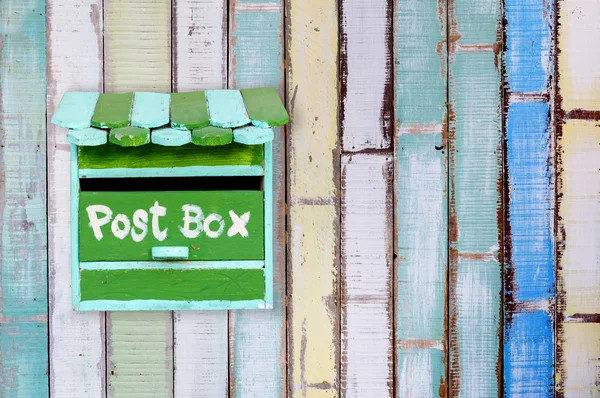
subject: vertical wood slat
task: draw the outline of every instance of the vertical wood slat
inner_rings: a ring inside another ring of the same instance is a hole
[[[214,0],[201,2],[189,0],[175,0],[173,4],[173,92],[180,92],[227,88],[227,2],[223,0]],[[176,397],[227,397],[229,380],[228,371],[228,340],[227,335],[228,315],[227,311],[176,311],[174,315],[173,331],[174,335],[174,388]]]
[[[505,206],[505,285],[504,298],[504,395],[508,397],[530,395],[552,397],[554,389],[554,335],[553,324],[554,314],[549,312],[554,301],[554,263],[552,179],[552,130],[550,126],[549,77],[553,70],[550,55],[552,39],[553,11],[552,2],[541,0],[507,0],[504,4],[506,49],[505,58],[509,96],[506,118],[506,150],[505,154],[507,178],[505,184],[508,202]]]
[[[557,95],[558,115],[564,118],[557,126],[557,204],[558,210],[557,305],[556,394],[561,397],[596,396],[600,394],[600,282],[600,131],[597,114],[600,110],[600,96],[598,89],[600,74],[597,67],[600,53],[597,43],[600,38],[600,9],[597,2],[586,0],[563,0],[558,3],[558,54]]]
[[[231,312],[229,325],[230,347],[230,397],[278,397],[286,395],[286,318],[285,295],[286,268],[285,247],[285,129],[275,129],[275,138],[272,144],[274,174],[273,179],[273,294],[273,310],[240,310]],[[260,2],[245,0],[235,0],[230,2],[229,15],[229,88],[245,88],[265,86],[278,88],[283,98],[283,1],[279,0]]]
[[[367,149],[390,149],[393,125],[392,25],[393,4],[392,0],[339,0],[340,4],[340,90],[340,123],[342,130],[342,146],[344,152],[356,152]]]
[[[393,326],[392,277],[393,255],[392,251],[393,237],[393,193],[392,189],[393,165],[391,156],[384,154],[357,154],[353,155],[343,155],[341,167],[342,194],[341,277],[342,292],[341,297],[341,396],[350,397],[391,397],[393,393],[393,352],[392,333]]]
[[[17,2],[0,2],[0,109],[0,392],[0,396],[15,397],[46,396],[48,392],[47,357],[48,328],[47,299],[46,161],[45,114],[46,77],[45,26],[45,2],[41,0],[28,0]]]
[[[500,331],[502,283],[501,272],[501,216],[502,212],[501,141],[499,50],[499,33],[501,2],[494,0],[479,1],[476,6],[469,0],[455,0],[449,4],[449,36],[450,160],[450,207],[449,211],[450,235],[450,365],[450,396],[497,396],[501,393]]]
[[[397,359],[395,372],[396,394],[400,396],[434,396],[447,394],[446,368],[447,358],[446,296],[447,288],[447,149],[446,65],[447,61],[446,26],[446,1],[397,0],[396,5],[394,46],[395,56],[395,76],[396,132],[395,154],[396,242],[396,347]]]
[[[103,76],[102,19],[102,0],[81,0],[59,1],[52,0],[47,2],[48,110],[48,198],[49,250],[50,364],[50,396],[76,398],[82,397],[101,398],[106,397],[105,380],[105,312],[76,312],[72,310],[71,295],[71,248],[70,179],[70,146],[66,139],[67,131],[50,123],[63,94],[68,91],[102,91]],[[73,36],[72,29],[77,29],[78,35]]]
[[[288,109],[292,115],[289,130],[289,186],[289,227],[288,297],[290,297],[288,337],[289,395],[331,397],[339,395],[339,293],[338,282],[339,248],[339,163],[337,73],[338,36],[337,15],[338,5],[335,0],[289,0],[286,13],[290,19],[287,28],[288,69]]]
[[[154,91],[167,93],[171,91],[171,2],[167,0],[104,0],[104,58],[105,84],[106,92]],[[172,316],[170,312],[108,312],[107,317],[106,333],[107,345],[107,373],[108,395],[113,396],[141,395],[167,397],[173,396],[173,343]]]

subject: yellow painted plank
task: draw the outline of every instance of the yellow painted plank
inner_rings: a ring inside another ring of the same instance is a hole
[[[150,91],[163,92],[171,92],[171,0],[104,0],[104,15],[105,33],[104,37],[105,85],[106,92]],[[107,315],[107,377],[108,395],[112,397],[131,396],[146,396],[171,397],[173,393],[173,337],[171,312],[112,312]]]
[[[557,393],[566,398],[593,397],[600,396],[600,323],[568,323],[563,326],[563,334],[558,351],[564,366],[558,366],[556,375],[557,383]]]
[[[600,7],[597,0],[564,0],[559,2],[559,33],[558,42],[559,54],[558,61],[563,110],[568,111],[573,109],[600,110],[600,67],[600,47],[598,43],[600,36]]]
[[[339,397],[339,291],[338,287],[339,199],[339,161],[337,76],[338,32],[337,2],[333,0],[290,0],[288,12],[288,109],[292,115],[289,130],[289,224],[291,229],[289,238],[288,293],[290,299],[288,341],[290,397]]]

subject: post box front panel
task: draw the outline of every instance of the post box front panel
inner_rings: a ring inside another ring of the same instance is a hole
[[[175,254],[177,260],[208,261],[235,260],[264,260],[264,212],[262,191],[148,191],[144,192],[81,192],[79,200],[79,262],[117,261],[147,261],[156,260],[157,253],[169,253],[183,250],[185,254]]]

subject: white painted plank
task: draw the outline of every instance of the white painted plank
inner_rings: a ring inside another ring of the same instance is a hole
[[[173,75],[173,91],[180,92],[210,89],[221,89],[227,87],[227,57],[226,2],[222,0],[209,0],[201,2],[193,0],[177,0],[173,9],[174,22]],[[223,397],[228,395],[228,315],[226,311],[199,311],[189,312],[181,311],[174,313],[174,374],[175,397]]]
[[[49,255],[50,354],[50,393],[52,397],[77,398],[105,398],[105,374],[104,313],[92,312],[73,312],[71,304],[71,290],[70,183],[70,147],[66,140],[67,130],[48,123],[48,187]],[[68,91],[102,91],[102,0],[48,0],[47,5],[48,118],[52,117],[63,94]]]
[[[348,397],[391,397],[393,392],[392,359],[393,353],[392,330],[393,325],[392,302],[393,278],[392,274],[393,260],[392,248],[393,230],[392,164],[390,155],[343,155],[342,160],[342,248],[341,281],[342,285],[341,312],[341,381],[342,395]]]

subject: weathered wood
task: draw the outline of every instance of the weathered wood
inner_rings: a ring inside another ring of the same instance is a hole
[[[144,145],[150,143],[150,130],[146,128],[127,126],[128,127],[112,128],[110,131],[109,138],[109,142],[116,145],[123,147],[136,147]]]
[[[206,96],[209,109],[210,121],[211,125],[218,127],[225,128],[239,127],[251,123],[246,110],[242,96],[238,90],[206,90]]]
[[[257,145],[264,144],[270,142],[274,139],[274,133],[272,128],[261,128],[253,126],[248,126],[239,128],[233,130],[233,138],[234,142],[235,142],[247,145]]]
[[[133,92],[128,93],[118,94],[101,94],[97,102],[91,122],[91,126],[99,128],[116,128],[128,126],[130,124],[130,120],[133,102]]]
[[[170,95],[161,93],[139,92],[134,93],[134,99],[131,117],[131,125],[136,127],[153,128],[160,127],[168,124],[170,120]]]
[[[151,142],[154,144],[164,146],[182,146],[188,144],[192,141],[191,132],[187,130],[179,130],[171,128],[166,127],[164,128],[156,129],[151,132]]]
[[[106,130],[90,127],[84,129],[78,130],[69,130],[66,139],[68,143],[80,146],[97,146],[106,144],[108,141],[108,134]]]
[[[450,249],[450,310],[450,362],[449,366],[450,396],[499,396],[501,392],[501,298],[502,294],[501,259],[502,226],[500,222],[502,213],[501,140],[499,51],[501,47],[497,42],[501,18],[501,3],[495,0],[479,1],[476,8],[469,0],[455,0],[449,4],[449,95],[450,105],[449,155],[450,175],[449,243]]]
[[[233,133],[232,129],[228,128],[222,128],[211,126],[209,126],[202,129],[192,131],[192,141],[195,145],[204,146],[218,146],[227,145],[233,142]]]
[[[107,92],[147,91],[167,93],[171,91],[171,2],[166,0],[104,0],[104,56],[105,88]],[[135,393],[139,395],[167,397],[173,397],[173,348],[172,319],[170,312],[153,312],[136,314],[112,312],[107,316],[107,375],[108,395],[112,397]],[[151,54],[151,60],[147,57]]]
[[[173,79],[173,91],[189,91],[227,88],[227,2],[223,0],[208,0],[200,2],[196,0],[177,0],[172,3],[174,16]],[[226,311],[207,311],[203,312],[174,312],[174,319],[175,396],[183,398],[194,396],[223,397],[228,395],[228,344],[227,331],[228,315]],[[230,151],[235,143],[221,147],[211,147],[210,149],[222,148]],[[262,164],[262,148],[259,149]]]
[[[393,393],[393,251],[393,193],[392,189],[393,167],[391,156],[383,155],[343,155],[341,165],[342,211],[341,238],[341,359],[340,368],[341,396],[354,397],[391,397]]]
[[[206,100],[206,95],[204,91],[198,91],[194,92],[176,93],[171,94],[171,127],[176,129],[189,130],[199,129],[208,126],[210,122],[209,117],[208,108]]]
[[[282,126],[288,123],[289,116],[283,105],[278,93],[276,89],[271,87],[258,88],[242,89],[241,92],[248,115],[255,126],[264,128],[278,126]]]
[[[71,270],[70,157],[70,146],[66,140],[66,131],[48,122],[48,192],[49,252],[50,364],[50,396],[70,398],[106,398],[105,376],[106,363],[105,352],[105,313],[80,313],[72,310],[71,289]],[[102,85],[102,0],[48,0],[47,5],[47,35],[48,117],[54,115],[63,94],[68,91],[102,91]],[[90,125],[93,109],[86,118]],[[76,36],[72,33],[74,29],[78,32]]]
[[[447,287],[448,262],[447,237],[448,220],[447,205],[447,139],[448,135],[446,102],[447,76],[446,2],[442,1],[397,0],[396,7],[394,41],[396,121],[395,163],[396,175],[394,188],[396,201],[395,222],[396,283],[395,290],[396,327],[395,346],[396,352],[395,377],[396,395],[401,396],[448,396],[448,386],[446,366],[448,362]]]
[[[52,123],[65,128],[74,129],[83,129],[91,127],[91,120],[100,94],[97,92],[65,92],[57,108],[52,117],[51,122]]]
[[[289,137],[289,224],[288,291],[290,298],[290,308],[288,336],[289,374],[289,393],[291,397],[302,396],[334,397],[339,395],[339,278],[339,165],[337,71],[338,37],[337,21],[338,3],[334,0],[290,0],[289,5],[288,48],[288,108],[292,115]]]
[[[266,311],[236,311],[231,313],[229,325],[230,349],[230,360],[229,367],[231,376],[229,393],[231,397],[277,398],[286,395],[286,302],[285,298],[286,268],[285,210],[286,182],[285,132],[283,128],[275,128],[274,140],[264,146],[266,151],[270,146],[273,165],[272,190],[272,220],[273,238],[271,255],[273,270],[273,309]],[[284,98],[283,51],[283,0],[260,3],[250,0],[230,0],[229,17],[230,56],[229,83],[232,88],[272,87],[278,89],[280,97]]]
[[[340,108],[340,123],[343,134],[343,151],[352,152],[367,149],[381,149],[390,147],[393,128],[393,112],[394,108],[393,91],[392,49],[393,45],[392,26],[394,0],[340,0],[340,45],[341,49],[340,58],[341,89]],[[398,14],[405,13],[404,9],[398,9]],[[443,77],[439,75],[435,79],[436,83]],[[397,29],[406,29],[408,25]]]
[[[45,110],[46,81],[45,22],[45,2],[41,0],[27,0],[19,2],[0,2],[0,236],[0,397],[42,397],[48,395],[48,319],[47,266],[46,191]]]

